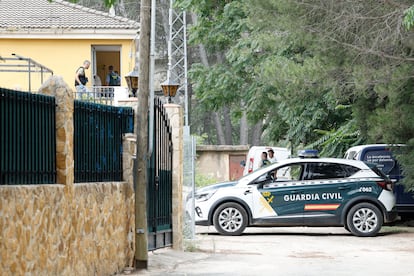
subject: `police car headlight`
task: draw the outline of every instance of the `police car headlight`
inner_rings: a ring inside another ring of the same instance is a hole
[[[213,196],[216,191],[215,189],[214,191],[210,191],[202,193],[196,194],[195,195],[195,200],[200,201],[205,201],[209,199]]]

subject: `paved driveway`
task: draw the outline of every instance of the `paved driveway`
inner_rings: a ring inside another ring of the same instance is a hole
[[[281,228],[248,228],[242,236],[232,237],[218,235],[213,227],[197,227],[197,238],[192,244],[193,252],[179,252],[169,249],[159,250],[149,254],[149,269],[140,274],[153,275],[319,275],[414,275],[414,227],[384,227],[376,238],[361,238],[353,236],[342,228],[311,228],[303,227]]]

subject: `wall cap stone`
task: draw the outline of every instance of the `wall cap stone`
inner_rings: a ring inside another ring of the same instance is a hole
[[[217,151],[221,152],[225,151],[229,151],[233,152],[242,151],[244,152],[249,150],[251,146],[247,145],[197,145],[196,147],[196,151]]]

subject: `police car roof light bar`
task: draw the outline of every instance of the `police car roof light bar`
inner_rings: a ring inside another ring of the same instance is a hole
[[[318,150],[308,149],[304,149],[306,150],[299,150],[298,153],[298,157],[303,158],[316,158],[320,157],[318,155]]]

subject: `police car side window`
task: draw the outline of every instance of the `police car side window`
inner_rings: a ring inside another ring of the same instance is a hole
[[[291,180],[300,180],[301,178],[302,173],[303,169],[303,166],[302,166],[298,164],[294,165],[292,165],[291,168],[291,173],[290,171],[291,176]]]
[[[349,177],[358,171],[359,169],[352,166],[342,164],[326,163],[309,163],[307,167],[307,173],[304,177],[305,180],[322,179],[329,179]]]
[[[300,164],[292,164],[290,165],[278,168],[276,172],[276,176],[275,181],[291,181],[289,180],[297,181],[301,179],[302,171],[302,167],[304,167]]]
[[[353,166],[347,165],[342,165],[346,171],[346,177],[348,177],[354,174],[360,170],[359,168]]]
[[[284,166],[268,172],[262,175],[252,182],[254,184],[266,184],[274,182],[295,181],[297,181],[302,180],[301,179],[303,168],[302,164],[289,164],[291,165]]]

